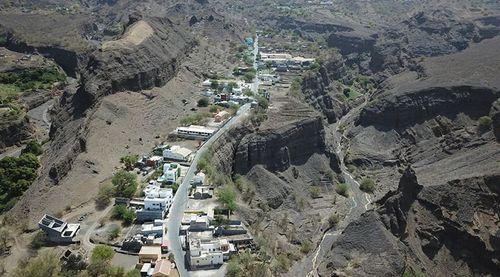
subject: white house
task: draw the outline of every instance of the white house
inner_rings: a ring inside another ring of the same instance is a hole
[[[180,170],[181,172],[180,165],[176,163],[165,163],[163,169],[163,178],[166,182],[170,182],[175,183],[180,175]]]
[[[157,184],[153,184],[147,186],[144,190],[145,195],[144,204],[144,208],[139,208],[136,212],[138,222],[151,221],[158,219],[163,219],[172,204],[173,200],[173,190],[170,188],[160,188]]]
[[[192,153],[192,151],[186,148],[177,145],[173,145],[170,149],[164,149],[163,151],[163,155],[164,159],[168,160],[183,161],[189,161]]]
[[[189,253],[188,262],[191,269],[207,268],[214,267],[218,266],[223,264],[224,260],[228,260],[230,253],[235,252],[235,248],[233,244],[231,244],[225,239],[199,239],[195,238],[190,240],[189,249]]]

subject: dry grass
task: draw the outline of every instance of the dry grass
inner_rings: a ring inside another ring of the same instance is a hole
[[[123,37],[118,40],[106,42],[102,45],[103,50],[107,50],[115,48],[125,48],[129,46],[133,46],[141,44],[145,40],[151,36],[154,32],[153,28],[145,21],[138,21],[129,28],[123,36]]]

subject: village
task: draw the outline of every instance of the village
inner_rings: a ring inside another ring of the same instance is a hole
[[[195,113],[181,120],[179,126],[167,136],[167,140],[153,149],[150,153],[125,156],[121,161],[123,168],[117,171],[111,181],[119,193],[113,194],[109,204],[105,198],[105,188],[96,201],[99,217],[94,217],[87,223],[90,213],[73,213],[63,218],[45,214],[38,224],[52,244],[69,245],[61,259],[66,262],[73,256],[88,256],[97,245],[108,245],[116,252],[111,265],[139,271],[141,276],[208,276],[224,276],[225,266],[233,255],[246,251],[254,251],[257,247],[252,236],[245,225],[237,216],[223,191],[213,183],[201,161],[206,162],[206,153],[210,151],[211,144],[225,131],[247,119],[254,109],[265,110],[273,96],[288,92],[295,78],[316,65],[315,59],[297,56],[284,52],[277,52],[271,47],[258,47],[258,35],[245,39],[242,58],[242,65],[234,69],[233,76],[214,77],[203,81],[200,85],[198,109]]]

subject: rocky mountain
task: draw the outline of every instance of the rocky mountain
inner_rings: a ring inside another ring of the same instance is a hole
[[[377,208],[364,214],[357,220],[350,224],[339,238],[332,246],[326,257],[321,257],[319,275],[346,274],[354,276],[377,275],[396,276],[408,272],[424,272],[428,275],[438,276],[461,275],[495,275],[498,271],[498,228],[498,208],[499,192],[495,185],[499,180],[499,175],[456,180],[424,187],[419,183],[414,171],[410,167],[404,171],[397,190],[390,192],[377,202]]]
[[[50,133],[50,143],[43,157],[40,176],[27,193],[33,196],[21,200],[11,211],[11,215],[29,215],[30,223],[34,223],[50,201],[50,195],[56,190],[63,190],[67,201],[86,201],[78,196],[68,194],[64,187],[71,187],[76,190],[83,189],[80,179],[74,166],[75,161],[83,163],[93,177],[100,172],[95,160],[80,161],[79,157],[89,152],[88,140],[94,130],[93,124],[101,117],[103,100],[114,94],[125,91],[141,91],[163,86],[182,70],[200,77],[204,67],[189,66],[188,63],[195,64],[201,52],[200,37],[204,40],[220,37],[238,39],[235,29],[228,27],[226,31],[214,33],[213,29],[223,29],[224,19],[212,10],[195,1],[185,3],[190,9],[179,10],[164,3],[148,2],[121,1],[106,3],[95,3],[90,0],[80,12],[72,16],[60,15],[58,8],[46,8],[55,15],[55,19],[59,27],[51,32],[62,32],[70,28],[75,36],[62,43],[46,41],[46,37],[40,37],[41,31],[31,38],[26,35],[26,31],[36,21],[42,26],[47,23],[35,13],[20,13],[26,19],[16,24],[11,17],[2,18],[0,22],[7,34],[7,47],[12,50],[28,53],[35,52],[53,58],[68,74],[78,78],[78,82],[69,85],[52,109],[52,119]],[[104,17],[95,21],[95,25],[106,21],[107,26],[116,24],[122,29],[116,35],[104,34],[99,26],[89,27],[96,13]],[[189,17],[196,15],[207,20],[190,26]],[[113,7],[124,7],[120,14],[109,13]],[[61,209],[64,204],[51,202],[51,209]],[[217,41],[209,47],[221,46],[228,41]],[[70,16],[80,20],[64,25]],[[67,177],[68,173],[78,180],[71,181]],[[93,13],[89,11],[97,7],[103,8]],[[79,48],[80,42],[84,42],[86,46]],[[213,51],[207,47],[203,47],[203,51]],[[4,13],[14,12],[9,8]],[[155,13],[147,13],[151,8]],[[57,52],[62,48],[65,52]]]

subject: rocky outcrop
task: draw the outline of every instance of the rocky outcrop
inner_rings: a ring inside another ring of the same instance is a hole
[[[307,103],[311,104],[315,109],[323,113],[326,117],[329,123],[335,122],[347,112],[349,108],[342,93],[338,89],[335,80],[339,80],[342,78],[343,68],[343,60],[337,57],[333,57],[327,60],[320,68],[318,72],[311,73],[303,77],[301,90],[305,98]]]
[[[486,115],[494,101],[500,96],[499,92],[488,88],[465,86],[459,86],[457,87],[440,87],[430,88],[404,93],[390,94],[379,97],[364,108],[361,113],[357,123],[363,126],[373,125],[389,129],[397,129],[406,127],[410,125],[422,122],[439,115],[444,115],[448,117],[453,117],[459,113],[463,113],[476,118]]]
[[[317,117],[316,118],[306,119],[287,125],[278,129],[269,129],[250,134],[244,137],[241,141],[235,156],[234,167],[235,173],[241,174],[245,174],[254,166],[258,164],[262,165],[267,169],[271,171],[281,171],[285,170],[292,164],[299,164],[303,163],[314,153],[323,153],[325,149],[324,134],[323,124],[321,118]]]
[[[254,127],[251,125],[242,125],[229,130],[214,142],[212,146],[213,151],[213,155],[212,162],[215,168],[219,171],[227,175],[231,175],[233,172],[233,168],[235,155],[238,149],[238,145],[243,138],[254,131]]]
[[[400,181],[398,191],[390,192],[377,203],[378,207],[373,211],[366,212],[357,220],[350,224],[334,244],[327,255],[320,262],[320,273],[344,273],[349,272],[353,275],[379,275],[392,276],[401,275],[405,268],[415,265],[427,274],[435,276],[446,276],[459,274],[472,275],[497,275],[500,262],[500,254],[498,240],[498,218],[500,194],[496,185],[500,180],[500,176],[496,175],[456,180],[434,186],[424,187],[418,183],[416,175],[411,169],[407,169]],[[356,261],[358,267],[349,267],[349,260]]]
[[[362,34],[351,32],[341,32],[337,33],[334,33],[329,36],[327,40],[328,46],[338,48],[342,54],[347,55],[352,53],[373,52],[376,39],[366,34]]]
[[[52,59],[65,71],[67,75],[73,77],[77,77],[78,68],[80,59],[85,59],[84,53],[78,53],[72,50],[69,50],[63,47],[52,45],[30,45],[25,42],[18,39],[10,33],[7,33],[7,42],[5,46],[8,49],[12,51],[24,53],[38,53],[48,58]]]
[[[15,120],[10,121],[6,123],[0,124],[0,149],[2,149],[16,144],[17,143],[24,141],[32,137],[34,130],[28,118],[23,116],[23,118]]]
[[[128,90],[135,91],[163,85],[176,75],[181,63],[195,44],[191,36],[167,19],[163,18],[148,18],[144,19],[154,32],[138,44],[130,43],[126,39],[122,46],[97,50],[86,59],[89,62],[80,68],[81,79],[78,87],[68,87],[53,108],[54,112],[50,132],[50,146],[44,154],[42,162],[43,166],[39,177],[26,193],[29,197],[23,197],[9,213],[18,217],[31,213],[41,213],[41,210],[31,211],[31,206],[32,197],[47,198],[43,193],[50,185],[59,184],[71,169],[74,161],[79,154],[85,151],[87,147],[88,127],[96,108],[104,96],[120,91]],[[39,214],[30,215],[33,224]]]

